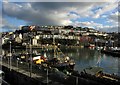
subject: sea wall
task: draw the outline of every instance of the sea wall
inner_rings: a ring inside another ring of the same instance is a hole
[[[12,85],[45,85],[40,81],[25,75],[21,73],[17,72],[14,70],[9,71],[11,70],[7,68],[8,67],[2,66],[2,69],[5,73],[5,79],[4,77],[5,81],[6,81]]]

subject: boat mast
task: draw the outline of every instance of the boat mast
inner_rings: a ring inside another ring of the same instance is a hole
[[[54,52],[54,58],[56,58],[56,51],[55,42],[54,31],[53,33],[53,40]]]

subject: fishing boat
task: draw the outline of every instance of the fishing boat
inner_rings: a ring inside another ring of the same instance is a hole
[[[62,52],[60,49],[61,48],[59,48],[56,46],[55,45],[54,54],[52,57],[52,58],[45,57],[44,59],[44,55],[42,59],[45,61],[42,63],[46,64],[44,63],[48,64],[46,65],[52,68],[56,68],[61,71],[66,70],[73,70],[75,65],[75,61],[71,58],[67,56],[63,53]],[[45,52],[45,54],[46,54],[46,53]],[[61,55],[63,56],[60,56]]]
[[[68,60],[69,61],[64,61],[60,62],[62,61],[58,58],[54,58],[52,59],[47,61],[47,64],[51,67],[53,67],[59,69],[60,71],[67,70],[73,70],[75,65],[74,61]]]
[[[58,43],[56,46],[54,35],[53,38],[53,45],[54,49],[52,50],[54,50],[53,55],[51,59],[47,57],[46,56],[46,60],[43,62],[45,63],[50,67],[56,68],[61,71],[66,70],[73,70],[75,65],[75,61],[71,58],[70,57],[65,55],[60,49],[60,45]]]

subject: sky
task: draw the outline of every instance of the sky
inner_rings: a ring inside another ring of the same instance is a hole
[[[16,0],[2,0],[0,4],[1,12],[0,17],[0,21],[3,23],[0,23],[0,32],[7,31],[15,31],[15,30],[20,28],[20,26],[27,25],[44,25],[42,26],[49,25],[64,25],[62,26],[68,25],[72,25],[75,27],[77,26],[82,27],[86,27],[93,28],[100,31],[107,32],[117,32],[118,30],[118,17],[120,16],[119,12],[119,8],[118,4],[119,0],[102,0],[102,3],[101,0],[89,0],[89,3],[88,0],[61,0],[61,2],[58,0],[51,0],[51,3],[50,0],[31,0],[33,1],[27,0],[19,0],[19,2]]]

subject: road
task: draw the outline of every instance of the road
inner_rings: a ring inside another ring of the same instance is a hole
[[[49,85],[64,85],[60,83],[54,80],[54,81],[50,79],[49,78],[47,75],[47,71],[44,70],[40,68],[40,66],[33,64],[32,65],[32,70],[30,70],[30,64],[25,62],[18,61],[14,60],[12,60],[11,65],[10,67],[9,60],[7,59],[2,59],[2,61],[0,61],[0,64],[4,66],[10,68],[8,69],[12,69],[27,76],[28,76],[40,81],[41,83],[41,80],[44,84],[45,83],[49,82]]]

